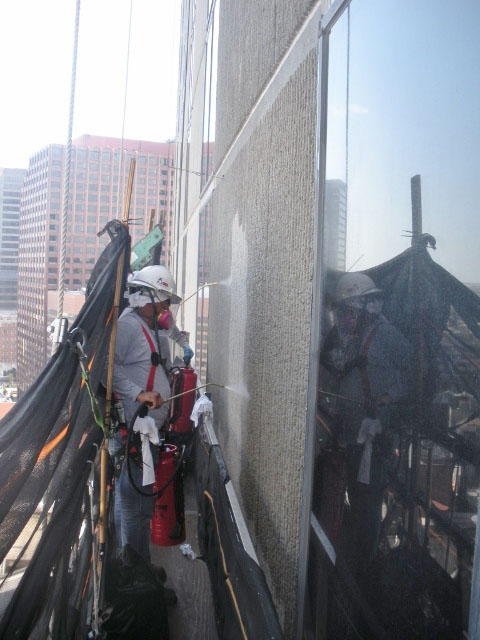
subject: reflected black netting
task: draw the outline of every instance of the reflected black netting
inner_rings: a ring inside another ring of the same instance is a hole
[[[92,535],[87,480],[103,436],[102,430],[95,423],[86,386],[82,383],[77,355],[65,341],[52,357],[38,378],[0,423],[0,560],[5,574],[0,579],[0,638],[48,638],[85,637],[91,609],[91,575]],[[108,353],[118,260],[124,255],[123,285],[125,281],[129,262],[130,239],[126,227],[115,221],[107,225],[111,241],[102,254],[93,271],[87,287],[87,298],[71,329],[81,328],[85,333],[91,385],[95,392],[99,387]]]
[[[420,387],[421,400],[405,416],[411,426],[472,464],[480,464],[480,443],[473,432],[460,428],[466,423],[477,419],[480,415],[480,298],[474,290],[461,282],[433,260],[426,247],[421,244],[405,251],[389,261],[364,271],[385,294],[383,313],[403,334],[414,347],[417,360],[417,371],[422,370],[422,380],[417,382],[417,391]],[[448,429],[437,419],[439,398],[443,395],[452,404],[452,398],[461,396],[470,400],[471,412],[462,422],[450,425]],[[336,281],[341,274],[331,272],[327,277],[327,297],[332,299]]]
[[[458,543],[459,573],[474,545],[454,519],[456,506],[452,475],[455,463],[468,467],[467,463],[478,466],[480,462],[480,309],[479,284],[464,284],[433,260],[426,245],[420,242],[391,260],[364,271],[384,293],[383,315],[410,341],[414,351],[412,398],[399,404],[398,441],[398,458],[394,464],[386,461],[390,497],[383,503],[388,510],[382,525],[383,545],[372,564],[358,569],[357,558],[349,555],[349,544],[354,537],[347,534],[349,507],[343,503],[346,484],[347,463],[343,451],[327,447],[321,462],[321,486],[325,492],[314,497],[314,507],[328,523],[332,520],[337,527],[344,523],[333,584],[333,597],[338,599],[370,628],[368,637],[413,638],[460,638],[467,603],[463,601],[466,591],[465,583],[450,575],[447,563],[437,548],[426,546],[436,532],[438,542],[445,533],[448,559],[450,539]],[[431,500],[437,499],[448,512],[448,517],[434,505],[430,510],[426,501],[428,464],[425,454],[419,467],[419,476],[413,491],[406,461],[406,447],[419,435],[431,452]],[[404,528],[406,518],[417,518],[411,506],[422,504],[423,499],[430,529],[430,539],[423,530],[424,548],[418,544],[419,529],[412,534]],[[327,273],[326,290],[327,306],[334,308],[336,285],[342,274],[334,271]],[[377,620],[369,620],[371,606],[385,630],[373,633]],[[343,608],[333,605],[340,620],[334,619],[335,624],[343,626],[345,615]],[[320,393],[319,420],[323,418],[324,399]],[[358,593],[366,597],[369,607],[358,601]],[[466,502],[464,509],[470,521],[471,513]],[[350,588],[353,575],[357,582]],[[395,528],[387,528],[396,520]]]

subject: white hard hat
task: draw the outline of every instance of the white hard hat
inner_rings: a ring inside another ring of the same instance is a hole
[[[375,284],[371,278],[365,274],[358,272],[353,273],[346,273],[341,276],[337,284],[335,298],[337,303],[341,303],[357,297],[370,295],[376,293],[384,293],[381,289],[377,288]]]
[[[136,273],[127,281],[127,286],[131,288],[140,288],[144,287],[154,291],[158,297],[160,301],[169,300],[174,304],[179,304],[182,299],[176,293],[176,284],[170,271],[165,267],[158,265],[153,265],[145,267]]]

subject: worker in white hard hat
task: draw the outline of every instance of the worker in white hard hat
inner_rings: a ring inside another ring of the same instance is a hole
[[[157,316],[158,328],[161,337],[167,336],[175,342],[184,350],[183,360],[187,366],[193,357],[194,353],[187,341],[183,332],[178,329],[169,308],[179,304],[181,298],[172,292],[175,285],[171,273],[165,267],[156,265],[146,267],[139,271],[134,273],[128,278],[127,285],[128,289],[127,294],[130,308],[140,308],[152,301],[151,296],[153,292],[157,291],[160,285],[161,297],[168,295],[169,309],[167,311],[163,311]]]
[[[412,392],[410,388],[413,352],[410,342],[383,316],[384,293],[368,275],[359,272],[342,274],[336,286],[334,312],[335,324],[323,344],[321,362],[336,378],[335,392],[338,396],[336,407],[336,440],[346,451],[348,483],[347,491],[352,523],[352,534],[356,541],[358,558],[365,566],[375,558],[379,540],[382,501],[387,459],[393,452],[393,430],[401,420],[401,404],[407,402]]]
[[[128,282],[128,297],[130,306],[124,310],[118,321],[113,376],[113,389],[124,409],[125,424],[129,425],[140,405],[145,402],[149,408],[148,417],[136,420],[134,429],[142,433],[143,445],[137,441],[133,449],[129,448],[130,472],[136,485],[147,494],[152,492],[154,466],[162,438],[159,433],[169,414],[169,403],[164,401],[170,394],[170,385],[167,375],[170,362],[167,336],[175,328],[170,312],[170,306],[181,302],[181,298],[177,295],[175,282],[170,272],[164,266],[148,266],[136,273]],[[114,459],[116,469],[115,492],[115,520],[117,552],[127,544],[149,561],[150,521],[154,505],[154,498],[141,495],[133,487],[125,464],[126,428],[121,428],[110,442],[109,450]],[[170,321],[162,323],[162,319],[170,314]]]

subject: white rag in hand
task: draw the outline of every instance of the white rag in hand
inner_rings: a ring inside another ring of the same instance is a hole
[[[155,445],[160,445],[158,429],[153,418],[148,416],[143,418],[137,417],[137,418],[133,426],[133,430],[140,433],[142,446],[143,474],[142,486],[150,485],[155,482],[155,474],[152,456],[149,444],[150,442]]]
[[[376,435],[382,433],[382,427],[380,422],[378,419],[364,418],[360,427],[357,439],[357,444],[364,444],[363,452],[358,472],[357,481],[366,484],[370,484],[371,460],[373,444],[373,441]]]

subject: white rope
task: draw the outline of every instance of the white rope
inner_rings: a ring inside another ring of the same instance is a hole
[[[345,228],[344,232],[347,239],[348,211],[349,179],[349,132],[350,118],[349,116],[350,100],[350,28],[351,24],[350,19],[350,4],[347,9],[347,53],[346,84],[346,115],[345,138]],[[359,258],[357,262],[361,259]]]
[[[63,315],[64,289],[65,281],[66,244],[67,226],[68,210],[70,190],[70,176],[72,149],[72,142],[73,120],[75,97],[77,60],[80,8],[81,0],[77,0],[76,5],[73,54],[72,61],[72,68],[70,100],[67,146],[65,164],[65,168],[61,225],[61,243],[60,260],[58,284],[58,301],[57,318],[60,319]],[[52,349],[55,349],[58,343],[54,344]]]
[[[120,176],[118,184],[117,197],[117,218],[120,219],[119,213],[121,204],[120,199],[121,194],[123,199],[124,189],[124,182],[125,184],[124,176],[125,162],[124,137],[128,89],[129,71],[130,49],[131,35],[133,0],[130,0],[129,22],[128,33],[126,67],[125,82],[124,97],[123,114],[121,139],[120,156],[120,163],[119,170]]]

